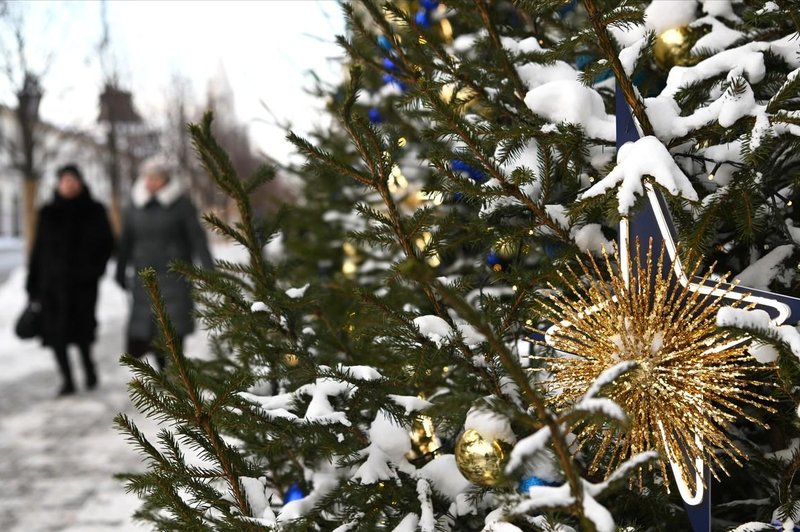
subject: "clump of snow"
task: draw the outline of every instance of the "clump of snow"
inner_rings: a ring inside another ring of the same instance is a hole
[[[393,530],[392,532],[416,532],[419,521],[419,516],[412,513],[408,513]]]
[[[260,519],[266,524],[274,524],[276,519],[274,513],[270,507],[267,495],[266,481],[265,477],[256,478],[248,477],[240,477],[239,480],[244,491],[253,516]]]
[[[414,396],[405,396],[390,394],[387,396],[394,402],[405,409],[407,415],[412,412],[421,411],[431,406],[433,404],[428,401]]]
[[[739,273],[736,277],[744,286],[765,290],[768,290],[769,284],[783,271],[783,263],[793,254],[794,246],[789,244],[777,247]]]
[[[306,291],[310,285],[309,282],[302,287],[298,288],[291,288],[286,290],[286,295],[291,298],[299,298],[303,297]]]
[[[708,16],[699,19],[692,24],[693,27],[704,25],[710,25],[712,30],[698,39],[692,49],[692,52],[697,52],[703,50],[721,51],[726,49],[742,37],[743,33],[729,27],[712,16]]]
[[[420,502],[421,512],[419,522],[419,529],[423,532],[434,532],[436,524],[433,507],[431,499],[431,490],[429,482],[424,479],[418,479],[417,486],[418,498]]]
[[[486,406],[474,406],[468,411],[464,425],[465,430],[472,429],[476,430],[484,438],[489,440],[498,439],[512,444],[516,442],[516,437],[511,429],[508,419],[491,410]]]
[[[775,325],[771,320],[767,312],[759,309],[749,310],[739,308],[723,307],[717,312],[717,325],[721,327],[732,327],[746,330],[761,331],[765,331],[786,344],[790,349],[794,355],[800,358],[800,333],[795,327],[788,325]]]
[[[768,344],[756,343],[748,349],[749,352],[759,363],[764,364],[772,363],[776,361],[778,357],[778,352],[774,347]]]
[[[384,377],[372,366],[360,365],[340,365],[337,366],[337,370],[343,373],[347,374],[348,378],[355,380],[370,381],[376,381]]]
[[[541,86],[554,81],[578,81],[579,72],[574,67],[563,61],[555,61],[549,64],[528,63],[517,68],[520,77],[524,84],[530,89]]]
[[[257,301],[251,304],[251,312],[267,312],[270,310],[269,309],[266,304],[260,301]]]
[[[264,257],[271,262],[277,262],[285,258],[286,252],[285,254],[284,237],[283,232],[278,231],[269,241],[264,247]]]
[[[554,123],[565,122],[580,125],[589,136],[614,142],[616,134],[616,121],[614,116],[606,114],[603,99],[597,91],[574,80],[559,80],[546,83],[532,89],[526,95],[524,101],[528,108],[535,113]]]
[[[437,345],[438,348],[444,345],[446,338],[452,333],[452,329],[448,323],[443,319],[434,315],[425,315],[417,317],[413,320],[414,324],[419,328],[421,334],[425,336]]]
[[[698,5],[696,0],[654,0],[646,9],[644,14],[646,26],[659,34],[669,29],[681,26],[686,25],[695,20]]]
[[[506,471],[510,474],[521,467],[529,458],[544,451],[551,437],[551,431],[549,427],[545,426],[534,433],[519,441],[510,453],[509,460],[506,466]]]
[[[360,480],[362,484],[371,484],[383,480],[394,478],[395,474],[390,465],[391,463],[410,472],[414,469],[407,461],[405,456],[411,449],[411,442],[406,428],[398,424],[387,415],[385,411],[379,410],[369,429],[370,444],[364,452],[368,457],[358,469],[352,478]]]
[[[627,215],[635,204],[637,195],[644,195],[643,178],[647,175],[651,176],[671,194],[693,201],[697,201],[698,196],[688,179],[674,161],[666,147],[654,136],[645,136],[633,143],[629,142],[621,147],[617,156],[617,166],[605,177],[581,195],[582,199],[598,196],[619,185],[617,193],[619,214]]]
[[[611,252],[613,248],[611,243],[601,231],[601,225],[596,223],[590,223],[580,227],[575,227],[571,230],[570,235],[580,250],[584,252],[590,252],[599,256],[604,251]]]
[[[429,479],[435,490],[451,501],[456,501],[459,495],[467,491],[472,485],[467,479],[463,477],[458,468],[453,454],[446,454],[444,455],[436,456],[433,460],[421,468],[418,472],[419,477]]]
[[[470,347],[476,346],[486,341],[486,337],[470,324],[466,323],[457,323],[456,326],[463,338],[466,345]]]

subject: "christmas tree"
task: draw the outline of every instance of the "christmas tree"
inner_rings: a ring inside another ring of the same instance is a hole
[[[339,40],[347,54],[348,80],[329,94],[335,124],[309,139],[290,137],[304,158],[302,202],[268,218],[256,219],[247,198],[273,175],[269,168],[240,177],[211,134],[211,117],[189,129],[204,167],[240,210],[235,225],[207,215],[207,223],[246,252],[245,262],[218,262],[215,272],[175,265],[194,282],[202,320],[213,341],[214,359],[199,361],[180,351],[162,306],[153,273],[143,272],[171,362],[164,374],[131,357],[133,402],[166,427],[152,441],[123,416],[117,422],[148,460],[148,472],[125,477],[144,502],[138,516],[165,530],[632,530],[691,529],[682,501],[711,487],[714,529],[791,529],[800,518],[800,494],[792,479],[800,467],[796,382],[800,339],[791,323],[760,311],[774,293],[797,294],[795,213],[800,175],[800,10],[790,1],[697,0],[641,2],[547,0],[420,2],[354,2],[343,7],[350,32]],[[677,249],[620,239],[654,197],[669,215],[660,227],[674,233]],[[627,112],[636,123],[635,140],[623,146],[616,128]],[[758,300],[726,283],[728,273],[761,294]],[[700,461],[715,479],[704,481],[694,473]],[[694,282],[682,285],[677,260]]]

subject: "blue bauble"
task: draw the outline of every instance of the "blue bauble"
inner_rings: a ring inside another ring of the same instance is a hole
[[[543,246],[543,251],[548,257],[552,259],[558,257],[564,247],[562,243],[545,243]]]
[[[374,107],[369,109],[368,114],[369,121],[374,124],[382,124],[383,120],[378,109]]]
[[[431,24],[430,12],[423,8],[419,9],[415,16],[415,21],[417,25],[423,28],[430,28]]]
[[[306,496],[305,495],[300,487],[297,483],[292,483],[284,495],[283,500],[284,504],[294,501],[302,499]]]
[[[576,56],[575,61],[575,65],[578,70],[583,70],[596,58],[592,55],[587,53],[583,53]],[[603,81],[613,76],[613,72],[610,68],[606,68],[599,73],[594,79],[593,82],[595,83]]]
[[[577,6],[577,0],[572,0],[557,9],[558,16],[563,17],[567,15],[575,10]]]
[[[396,71],[399,69],[398,68],[394,62],[389,58],[383,58],[382,63],[384,67],[388,70],[392,71]]]
[[[493,250],[486,256],[486,263],[493,271],[500,272],[506,269],[510,262],[502,258],[499,254]]]
[[[581,53],[576,56],[575,61],[575,65],[577,69],[582,70],[595,58],[592,54],[585,53]]]
[[[392,44],[390,40],[387,36],[383,35],[379,35],[377,38],[377,43],[382,50],[391,51],[392,49]]]
[[[438,8],[439,4],[440,3],[436,0],[420,0],[419,5],[424,9],[428,11],[432,11]]]
[[[385,84],[389,84],[393,85],[397,87],[402,91],[406,90],[406,85],[400,80],[394,76],[387,73],[382,76],[382,79]]]
[[[519,485],[519,490],[523,493],[527,493],[530,488],[534,487],[543,486],[547,486],[552,487],[559,486],[559,483],[546,480],[536,476],[528,476],[522,478]]]
[[[487,180],[486,174],[481,170],[474,167],[463,161],[454,158],[451,162],[451,167],[454,172],[466,173],[468,177],[477,183],[482,184]]]

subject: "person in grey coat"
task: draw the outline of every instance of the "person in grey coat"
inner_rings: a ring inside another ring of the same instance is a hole
[[[130,203],[123,212],[123,225],[118,248],[116,281],[123,287],[132,291],[132,303],[127,334],[127,353],[138,358],[152,351],[155,355],[160,370],[167,360],[165,354],[155,349],[153,344],[158,332],[151,309],[151,301],[137,273],[146,268],[151,268],[155,271],[167,312],[180,340],[194,330],[193,307],[190,284],[183,276],[170,270],[170,264],[176,260],[192,263],[198,260],[206,269],[214,267],[205,232],[201,226],[194,206],[178,180],[172,177],[169,167],[163,160],[154,158],[143,163],[140,177],[133,184]]]

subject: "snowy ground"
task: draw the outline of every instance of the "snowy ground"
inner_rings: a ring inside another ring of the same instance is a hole
[[[134,495],[126,494],[122,485],[112,477],[116,473],[143,470],[142,462],[135,451],[112,426],[112,419],[119,412],[126,412],[148,434],[156,433],[156,424],[137,413],[129,402],[126,387],[130,372],[117,362],[124,347],[124,334],[128,303],[126,294],[116,286],[108,274],[102,281],[98,305],[98,338],[94,350],[101,384],[97,390],[64,399],[54,399],[59,383],[52,353],[33,341],[20,341],[13,334],[13,323],[26,301],[23,287],[25,272],[18,267],[0,287],[0,531],[7,532],[67,531],[73,532],[144,531],[146,527],[131,520],[130,516],[140,503]],[[197,333],[188,339],[187,352],[197,355],[207,351],[202,333]],[[80,389],[84,381],[77,354],[72,352],[76,382]]]

